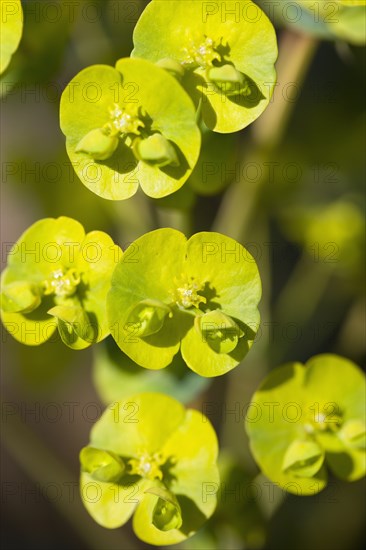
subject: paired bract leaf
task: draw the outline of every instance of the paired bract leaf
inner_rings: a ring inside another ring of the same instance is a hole
[[[136,25],[134,32],[134,49],[131,55],[136,58],[145,58],[158,64],[174,74],[178,74],[183,85],[202,112],[203,120],[209,129],[222,133],[235,132],[245,127],[255,120],[266,108],[271,98],[276,79],[274,66],[277,56],[276,36],[271,23],[258,6],[249,0],[240,0],[228,8],[225,3],[212,3],[199,0],[152,0],[145,9]],[[186,70],[183,77],[176,67],[177,63]]]
[[[90,445],[81,451],[81,495],[87,510],[98,523],[107,528],[116,528],[124,524],[134,514],[133,527],[137,536],[147,543],[157,545],[175,544],[193,535],[214,512],[216,505],[216,492],[204,492],[205,482],[218,488],[219,476],[216,463],[218,450],[216,434],[207,418],[201,413],[185,408],[172,398],[160,393],[139,393],[125,400],[113,403],[104,413],[92,429]]]
[[[187,241],[184,235],[176,230],[164,228],[149,233],[136,240],[127,251],[113,274],[111,290],[108,295],[107,306],[111,332],[121,350],[139,365],[149,369],[160,369],[169,365],[180,348],[183,359],[191,369],[200,375],[210,377],[224,374],[239,364],[251,347],[259,325],[258,305],[261,294],[261,283],[255,259],[237,242],[221,234],[205,232],[194,235]]]
[[[107,234],[96,230],[86,234],[80,223],[70,218],[61,217],[57,219],[49,218],[38,221],[25,231],[11,250],[8,257],[8,264],[2,275],[1,314],[3,323],[15,339],[27,345],[38,345],[50,339],[57,327],[64,343],[74,349],[82,349],[105,338],[109,333],[106,315],[106,297],[114,267],[123,253]]]
[[[86,68],[76,75],[63,92],[60,107],[60,120],[61,128],[66,137],[66,148],[74,168],[84,185],[101,197],[112,200],[126,199],[134,195],[140,185],[147,195],[154,198],[164,197],[178,190],[189,177],[197,161],[200,148],[200,133],[195,120],[195,110],[191,100],[175,78],[159,67],[143,59],[119,59],[115,68],[105,65],[97,65]]]
[[[0,7],[0,13],[1,17],[0,22],[0,74],[3,73],[9,64],[12,56],[17,49],[22,36],[23,24],[23,13],[20,0],[2,0]]]
[[[250,439],[250,446],[254,456],[265,475],[287,491],[300,495],[315,494],[324,488],[327,482],[327,465],[339,479],[350,481],[359,479],[365,475],[366,468],[364,443],[365,431],[365,417],[364,398],[366,389],[364,373],[350,361],[335,355],[319,355],[309,360],[305,366],[298,363],[284,365],[270,373],[253,396],[246,420],[246,429]]]

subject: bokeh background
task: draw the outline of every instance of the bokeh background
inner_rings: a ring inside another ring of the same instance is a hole
[[[201,533],[177,548],[242,550],[246,549],[357,550],[365,543],[362,527],[365,511],[364,480],[349,484],[332,479],[325,491],[314,497],[287,496],[261,476],[249,452],[243,425],[245,409],[255,388],[269,370],[289,360],[305,361],[312,355],[325,352],[338,353],[362,365],[365,359],[364,233],[365,49],[339,40],[321,40],[296,28],[279,27],[279,78],[273,102],[264,115],[250,127],[233,136],[216,136],[205,145],[203,162],[182,191],[167,200],[153,201],[139,193],[126,202],[111,202],[98,198],[82,185],[68,162],[63,136],[59,128],[59,98],[65,86],[78,71],[91,64],[110,64],[131,53],[133,28],[146,3],[142,0],[46,1],[24,1],[24,34],[19,48],[1,81],[2,142],[1,179],[2,239],[2,268],[10,247],[27,227],[40,218],[64,215],[77,218],[88,230],[106,230],[123,247],[147,231],[166,225],[190,233],[213,228],[241,241],[257,260],[263,281],[262,326],[253,348],[243,364],[228,375],[197,386],[186,381],[184,370],[174,379],[183,399],[207,413],[217,429],[223,453],[222,463],[228,490],[215,516]],[[16,342],[2,330],[2,483],[2,548],[110,550],[149,548],[135,538],[129,526],[111,532],[94,523],[82,506],[78,493],[79,451],[88,441],[89,431],[106,404],[105,381],[110,376],[122,388],[152,387],[153,377],[141,379],[140,372],[118,364],[112,343],[101,344],[99,349],[73,352],[56,341],[31,349]]]

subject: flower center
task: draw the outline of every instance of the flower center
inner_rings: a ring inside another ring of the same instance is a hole
[[[208,68],[213,66],[213,61],[221,61],[221,55],[216,51],[217,47],[213,39],[209,37],[205,36],[203,42],[197,46],[192,40],[190,45],[183,50],[185,57],[182,62],[183,65],[197,65],[204,69]]]
[[[185,275],[183,275],[178,279],[174,280],[176,287],[172,293],[173,294],[173,298],[177,305],[186,309],[193,307],[198,308],[200,303],[206,303],[206,298],[197,293],[203,290],[203,286],[195,281],[193,277],[189,278]]]
[[[316,412],[309,415],[304,425],[305,431],[310,434],[314,434],[316,432],[335,432],[339,430],[341,423],[341,419],[340,415],[335,412],[331,414],[321,410]]]
[[[156,479],[163,480],[163,474],[160,467],[165,463],[165,459],[161,455],[160,453],[155,453],[152,455],[146,452],[138,454],[138,458],[133,458],[128,461],[129,473],[133,475],[134,474],[149,479]]]
[[[60,297],[68,297],[73,295],[76,291],[77,287],[80,282],[80,276],[74,268],[70,269],[65,272],[61,268],[54,271],[49,278],[44,281],[44,294],[49,295],[53,294]]]
[[[108,130],[113,134],[127,134],[131,133],[133,134],[140,135],[140,128],[144,128],[144,124],[139,117],[137,113],[137,107],[128,105],[128,108],[122,107],[121,108],[118,104],[114,104],[113,108],[110,109],[111,122],[106,125]]]

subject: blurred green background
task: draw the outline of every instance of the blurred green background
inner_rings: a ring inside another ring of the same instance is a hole
[[[223,453],[222,468],[226,492],[219,497],[219,510],[204,530],[178,548],[243,550],[247,549],[352,550],[364,546],[363,524],[365,509],[364,481],[348,484],[332,479],[327,489],[315,497],[286,496],[261,476],[249,452],[242,422],[249,399],[266,372],[286,361],[305,361],[312,355],[325,352],[343,355],[362,365],[365,359],[364,231],[365,71],[365,48],[340,42],[321,41],[285,28],[278,29],[280,48],[278,85],[271,106],[255,124],[234,136],[206,136],[201,161],[192,179],[179,193],[159,202],[140,194],[125,202],[109,202],[94,195],[81,184],[70,166],[58,120],[58,105],[63,88],[78,71],[91,64],[112,64],[132,51],[132,30],[144,7],[145,1],[24,1],[24,32],[20,47],[1,80],[2,184],[2,268],[10,247],[30,224],[43,217],[69,216],[78,219],[88,231],[97,229],[109,232],[122,248],[145,232],[162,226],[175,227],[189,234],[214,228],[244,243],[258,263],[263,282],[262,325],[253,348],[243,365],[224,377],[202,383],[187,382],[181,370],[176,381],[180,397],[208,415],[218,432]],[[89,431],[105,407],[93,379],[104,400],[100,368],[103,343],[97,355],[94,350],[73,352],[55,340],[35,349],[20,345],[2,330],[2,539],[4,549],[141,549],[149,547],[136,540],[129,526],[111,532],[96,525],[81,504],[78,493],[79,449],[88,443]],[[152,388],[157,380],[135,377],[133,384]]]

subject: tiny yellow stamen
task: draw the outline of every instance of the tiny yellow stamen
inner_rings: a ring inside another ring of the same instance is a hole
[[[197,293],[203,290],[203,286],[195,281],[193,277],[189,278],[185,275],[181,275],[180,279],[175,278],[174,281],[176,287],[172,293],[175,301],[177,305],[187,309],[191,307],[198,308],[200,303],[206,303],[206,298]]]
[[[185,59],[182,62],[183,65],[188,65],[192,64],[197,65],[204,69],[213,66],[213,61],[221,61],[221,56],[216,50],[217,46],[212,38],[205,36],[204,41],[200,44],[198,46],[192,42],[190,44],[187,48],[184,48]]]
[[[80,276],[75,269],[69,269],[66,273],[60,268],[54,271],[53,271],[50,277],[44,281],[43,285],[44,287],[44,294],[49,295],[53,294],[60,297],[68,297],[73,295],[76,291],[77,287],[80,282]]]
[[[134,110],[131,106],[128,109],[124,107],[120,107],[118,104],[114,104],[113,108],[109,110],[112,122],[107,124],[107,125],[111,132],[123,134],[127,134],[131,133],[133,134],[140,135],[140,128],[144,128],[144,124],[138,116],[136,107]]]

